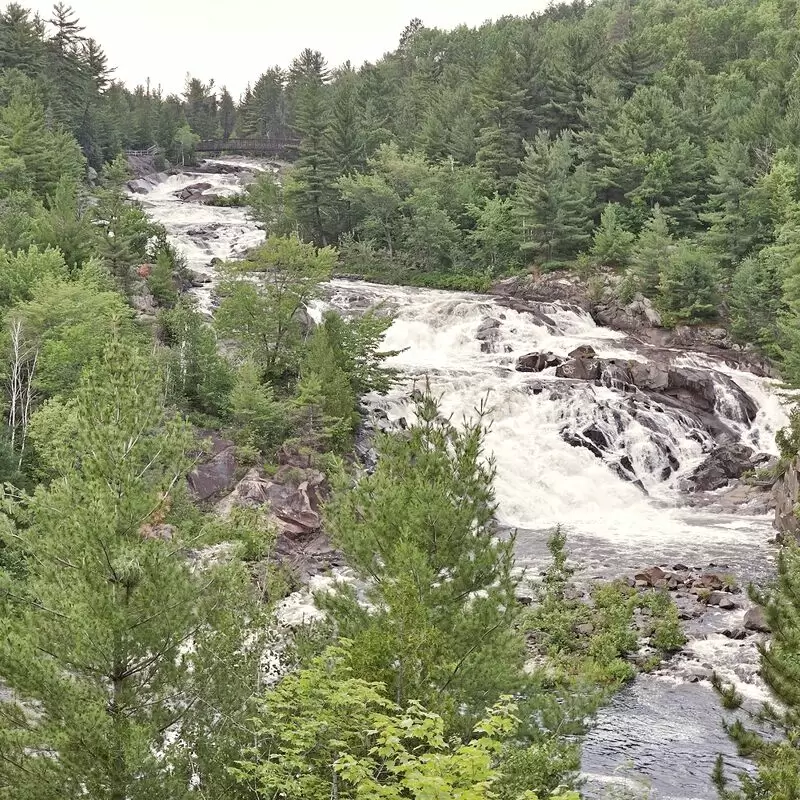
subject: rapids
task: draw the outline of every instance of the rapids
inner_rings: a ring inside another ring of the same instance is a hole
[[[774,532],[767,517],[715,514],[683,505],[678,481],[701,462],[710,438],[678,413],[628,412],[617,389],[586,384],[568,387],[549,370],[532,377],[514,370],[516,357],[536,350],[564,356],[579,345],[591,345],[601,357],[646,360],[646,352],[631,348],[624,335],[596,325],[586,313],[554,305],[546,310],[554,325],[546,326],[529,315],[501,307],[490,297],[462,293],[383,286],[336,280],[326,288],[326,303],[347,313],[381,302],[397,315],[386,337],[386,348],[401,351],[393,360],[406,382],[386,397],[366,397],[367,404],[394,419],[410,415],[408,396],[411,385],[427,378],[441,398],[444,411],[456,417],[471,415],[484,399],[489,405],[492,422],[486,445],[497,464],[496,488],[501,525],[517,530],[517,562],[535,574],[545,562],[547,533],[558,523],[568,530],[570,554],[584,578],[620,576],[653,564],[715,565],[743,581],[768,579],[772,569]],[[710,667],[736,682],[753,704],[765,696],[757,677],[757,654],[753,638],[734,642],[720,632],[741,623],[743,609],[731,612],[715,611],[687,624],[688,645],[664,670],[640,677],[601,712],[585,742],[583,762],[587,796],[601,799],[626,765],[652,785],[650,797],[666,800],[710,800],[716,796],[709,778],[717,752],[733,767],[742,769],[721,726],[723,711],[707,680]],[[172,193],[200,179],[213,183],[213,191],[240,191],[240,180],[236,175],[186,174],[170,178],[139,199],[150,216],[163,224],[193,271],[213,277],[212,258],[236,258],[264,238],[242,209],[207,207],[181,202]],[[748,445],[759,451],[774,452],[774,434],[787,420],[777,388],[768,381],[731,368],[705,355],[676,353],[676,363],[729,376],[754,402],[758,412],[752,423],[743,418],[735,398],[720,390],[715,413]],[[562,434],[593,424],[612,442],[614,460],[626,457],[646,492],[622,477],[588,449],[569,445]],[[482,352],[476,333],[487,317],[500,321],[491,352]],[[203,309],[212,308],[210,287],[194,290]],[[665,447],[674,463],[665,470]],[[534,392],[534,384],[556,390]]]

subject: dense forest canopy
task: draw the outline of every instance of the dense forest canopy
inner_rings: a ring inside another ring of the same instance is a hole
[[[654,300],[667,324],[723,319],[742,343],[751,343],[782,362],[786,378],[800,378],[793,348],[797,334],[800,83],[797,8],[792,0],[701,2],[694,0],[620,0],[555,6],[526,18],[506,17],[478,28],[430,29],[414,19],[402,33],[397,49],[374,64],[330,66],[320,52],[304,49],[290,65],[267,67],[237,100],[212,80],[188,79],[184,95],[164,97],[150,86],[130,90],[116,83],[101,48],[85,35],[74,14],[62,6],[47,23],[11,4],[2,16],[2,93],[15,100],[4,113],[7,137],[41,126],[73,133],[94,168],[123,149],[159,146],[167,159],[182,160],[199,138],[299,136],[301,144],[292,175],[272,198],[268,219],[277,233],[292,230],[319,245],[339,244],[343,271],[400,280],[481,287],[494,277],[527,268],[576,268],[587,278],[611,266],[623,300],[639,292]]]

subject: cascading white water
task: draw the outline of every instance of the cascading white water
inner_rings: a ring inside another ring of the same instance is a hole
[[[501,523],[517,529],[518,562],[537,570],[545,561],[547,532],[557,523],[567,527],[572,555],[586,575],[616,576],[655,563],[720,564],[743,580],[764,578],[772,564],[771,527],[767,518],[714,514],[681,506],[680,478],[700,463],[712,440],[690,415],[623,400],[619,389],[557,379],[552,369],[532,376],[514,370],[517,356],[535,351],[565,356],[578,345],[591,345],[601,357],[645,361],[646,355],[627,346],[623,335],[596,325],[586,313],[556,305],[544,309],[549,322],[500,306],[494,299],[469,294],[332,281],[326,302],[346,312],[382,301],[397,315],[386,337],[386,349],[402,351],[392,360],[405,377],[405,385],[372,402],[394,419],[410,414],[408,390],[413,382],[427,379],[442,398],[442,409],[456,418],[472,414],[484,398],[489,402],[492,424],[486,443],[497,464],[496,488]],[[669,671],[640,678],[602,713],[583,750],[589,797],[599,797],[615,768],[628,761],[653,781],[655,797],[681,800],[713,798],[709,777],[717,751],[731,758],[731,748],[719,724],[720,708],[707,683],[688,684],[680,667],[699,663],[684,654]],[[232,258],[260,242],[263,236],[241,209],[213,208],[181,203],[172,193],[201,179],[227,191],[240,188],[236,177],[204,174],[173,177],[142,198],[146,211],[163,224],[194,270],[213,275],[210,258]],[[760,451],[773,452],[775,432],[787,422],[779,394],[770,382],[731,368],[707,356],[677,354],[674,363],[719,374],[716,414],[743,442]],[[720,635],[722,627],[734,627],[740,612],[711,614],[702,626],[689,630],[696,659],[739,681],[754,698],[761,692],[755,674],[757,658],[753,641],[735,642]],[[591,428],[608,444],[602,457],[565,441],[565,434]],[[482,352],[477,330],[488,317],[498,321],[491,352]],[[734,394],[738,385],[755,403],[755,419],[749,422]],[[197,290],[202,307],[210,308],[210,289]],[[641,482],[642,489],[620,476],[617,465]]]
[[[156,185],[145,195],[136,195],[135,199],[140,202],[148,215],[166,227],[171,243],[184,258],[188,267],[195,273],[213,279],[216,272],[211,264],[213,259],[224,261],[240,257],[264,240],[264,234],[248,217],[244,208],[207,206],[196,203],[182,203],[175,194],[186,187],[199,182],[212,183],[214,193],[220,196],[229,196],[240,193],[243,188],[242,178],[237,175],[210,175],[195,173],[185,173],[171,176]],[[210,311],[211,296],[208,290],[199,289],[191,292],[198,298],[199,306],[206,312]]]
[[[334,281],[331,303],[346,310],[353,295],[359,304],[384,302],[398,317],[385,338],[387,349],[403,350],[393,361],[410,381],[428,378],[437,393],[441,393],[443,410],[456,418],[471,414],[484,397],[492,410],[492,425],[486,444],[497,460],[497,489],[502,523],[523,529],[546,530],[560,523],[576,534],[618,545],[628,562],[651,559],[669,543],[678,554],[683,546],[704,559],[707,547],[732,545],[727,519],[677,509],[677,478],[699,463],[712,438],[687,416],[638,409],[635,418],[621,402],[618,390],[589,383],[571,385],[546,371],[533,376],[513,370],[518,356],[531,351],[549,351],[564,356],[579,345],[590,344],[602,358],[645,360],[642,354],[625,348],[623,335],[598,326],[583,312],[565,309],[548,315],[557,325],[553,331],[530,315],[504,308],[482,296]],[[774,432],[786,422],[783,408],[768,382],[727,368],[726,372],[751,395],[760,412],[752,426],[742,420],[739,405],[722,392],[718,415],[748,442],[774,451]],[[570,446],[561,436],[564,429],[577,431],[596,424],[612,442],[619,458],[627,454],[636,477],[642,481],[650,496],[619,476],[587,448]],[[487,316],[500,320],[494,353],[483,353],[475,334]],[[405,391],[390,395],[382,404],[391,418],[409,414]],[[654,440],[665,441],[677,467],[662,479],[666,461]],[[763,521],[753,521],[754,539],[766,538],[768,527]],[[556,392],[532,394],[530,384],[556,386]]]

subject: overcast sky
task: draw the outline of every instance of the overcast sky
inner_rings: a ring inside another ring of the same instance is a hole
[[[98,40],[117,69],[116,77],[132,87],[150,77],[154,86],[160,84],[165,92],[181,92],[187,72],[204,80],[213,78],[237,96],[268,67],[276,63],[285,67],[304,46],[322,51],[332,67],[349,59],[357,66],[366,60],[373,61],[396,46],[404,26],[417,16],[429,27],[451,28],[463,23],[474,26],[506,14],[526,15],[546,7],[547,0],[362,0],[70,0],[64,0],[72,6],[86,28],[86,34]],[[21,4],[49,18],[53,0],[18,0]]]

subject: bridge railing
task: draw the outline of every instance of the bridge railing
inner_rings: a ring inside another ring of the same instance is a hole
[[[127,156],[139,157],[154,156],[159,153],[160,148],[156,145],[154,145],[149,148],[145,150],[125,150],[124,153]]]

